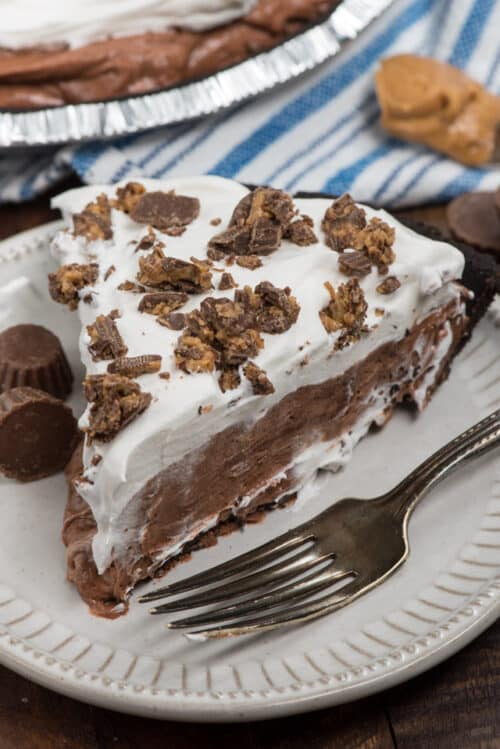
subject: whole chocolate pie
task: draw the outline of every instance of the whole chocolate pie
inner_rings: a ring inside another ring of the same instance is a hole
[[[62,264],[49,278],[51,297],[78,312],[82,329],[80,349],[86,370],[84,385],[87,407],[80,424],[86,436],[68,468],[69,495],[62,536],[68,550],[68,577],[94,612],[109,616],[122,614],[133,585],[169,568],[195,548],[213,543],[217,536],[288,500],[321,469],[338,469],[373,423],[383,425],[401,401],[423,409],[494,294],[490,258],[412,230],[387,213],[356,204],[351,197],[295,197],[273,188],[249,189],[219,177],[198,177],[73,190],[54,200],[70,222],[53,240],[53,253]]]
[[[53,0],[37,3],[28,0],[0,3],[2,14],[0,26],[0,108],[15,109],[38,108],[139,94],[175,85],[210,74],[271,48],[323,18],[338,4],[340,0],[119,0],[68,0],[62,4]]]

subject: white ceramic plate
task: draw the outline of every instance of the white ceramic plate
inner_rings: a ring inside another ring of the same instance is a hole
[[[314,709],[358,698],[401,682],[440,662],[474,638],[500,615],[500,483],[498,451],[460,471],[436,488],[418,508],[410,525],[411,554],[408,563],[385,584],[337,614],[296,629],[221,642],[195,643],[165,629],[162,618],[149,616],[146,609],[133,602],[129,615],[112,622],[91,617],[72,586],[65,581],[65,564],[60,532],[66,492],[62,476],[26,485],[0,482],[0,662],[43,685],[79,699],[127,712],[179,720],[228,721],[267,718]],[[353,460],[344,471],[328,478],[306,504],[270,514],[265,522],[222,539],[217,547],[195,553],[193,560],[172,571],[172,580],[197,571],[251,547],[304,520],[341,496],[370,496],[389,488],[430,452],[500,404],[500,331],[489,317],[480,324],[471,342],[456,362],[450,380],[443,385],[425,413],[416,419],[403,410],[378,434],[369,436],[357,447]],[[81,375],[76,353],[77,318],[48,300],[45,276],[51,265],[46,245],[54,224],[19,235],[0,244],[0,276],[2,283],[21,274],[29,276],[42,298],[33,297],[20,317],[35,319],[60,334],[77,376]],[[73,406],[82,407],[75,396]]]

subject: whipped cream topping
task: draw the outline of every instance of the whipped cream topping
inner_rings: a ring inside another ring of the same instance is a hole
[[[249,12],[254,4],[254,0],[66,0],[63,6],[53,0],[0,0],[0,47],[16,49],[27,47],[62,44],[75,47],[110,37],[116,37],[163,31],[169,28],[181,28],[197,31],[213,28],[233,21]]]
[[[389,271],[401,281],[401,287],[391,295],[381,295],[375,290],[381,279],[375,270],[359,281],[368,304],[366,323],[371,331],[359,341],[331,355],[337,334],[328,334],[320,321],[319,312],[330,300],[325,281],[336,287],[348,279],[338,270],[338,254],[325,245],[320,223],[331,201],[327,199],[296,199],[297,210],[312,217],[319,243],[303,248],[284,240],[275,253],[262,258],[263,266],[253,271],[234,265],[228,268],[240,287],[269,281],[280,289],[289,285],[301,308],[297,322],[281,335],[263,334],[265,345],[254,360],[266,373],[276,389],[273,395],[256,396],[245,378],[238,389],[221,393],[217,372],[189,375],[175,367],[174,352],[179,333],[158,325],[154,317],[137,311],[140,295],[117,290],[119,283],[136,280],[139,254],[133,245],[145,235],[145,228],[120,211],[112,210],[113,240],[90,242],[62,231],[52,241],[53,256],[61,263],[98,261],[100,275],[92,288],[92,304],[80,303],[78,313],[82,323],[80,353],[89,374],[105,373],[108,362],[94,362],[89,354],[86,328],[97,316],[119,308],[118,328],[128,348],[128,356],[159,354],[163,357],[161,370],[171,372],[168,382],[152,373],[138,378],[143,391],[152,393],[153,401],[148,409],[107,444],[96,442],[84,450],[85,481],[78,488],[91,507],[99,527],[92,547],[99,572],[105,571],[113,555],[124,553],[125,537],[123,530],[132,526],[138,511],[136,494],[152,476],[180,460],[185,459],[230,424],[257,420],[286,395],[300,387],[315,384],[337,377],[383,344],[402,339],[408,329],[434,309],[460,297],[459,288],[452,281],[461,277],[464,264],[462,253],[448,243],[433,241],[411,231],[385,212],[365,207],[367,219],[377,216],[396,228],[395,260]],[[156,234],[166,245],[166,255],[185,260],[206,257],[207,240],[226,227],[236,204],[249,190],[235,182],[211,176],[165,180],[141,180],[147,190],[172,191],[200,199],[200,215],[179,238]],[[90,186],[67,192],[53,200],[71,226],[71,216],[103,192],[114,197],[116,186]],[[194,535],[187,517],[185,533],[162,555],[166,558]],[[315,453],[315,469],[332,463],[332,453],[323,448]],[[217,290],[219,274],[213,273],[215,288],[210,291],[210,296],[232,298],[234,292]],[[192,295],[182,312],[198,307],[204,295]],[[95,453],[104,457],[95,467],[90,464]],[[113,264],[116,270],[105,280],[105,272]],[[223,221],[216,228],[209,222],[216,217]],[[300,455],[296,456],[298,470],[302,475]],[[379,307],[385,311],[381,318],[374,312]],[[83,414],[81,425],[87,424],[87,413]],[[211,407],[199,415],[200,407]]]

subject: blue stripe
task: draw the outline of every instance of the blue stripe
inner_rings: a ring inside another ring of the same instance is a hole
[[[353,142],[354,138],[363,132],[369,129],[373,123],[377,120],[379,115],[377,109],[368,119],[349,132],[345,137],[328,152],[322,155],[309,164],[301,171],[297,174],[286,184],[285,189],[291,191],[299,180],[312,171],[318,166],[336,155],[347,145]]]
[[[348,166],[338,172],[324,184],[322,190],[326,192],[331,192],[335,194],[340,194],[349,190],[354,182],[360,175],[364,171],[374,163],[388,154],[396,146],[400,143],[392,138],[376,147],[371,151]]]
[[[493,62],[490,69],[486,79],[485,86],[488,88],[492,87],[495,81],[496,76],[500,63],[500,49],[499,49]]]
[[[415,161],[416,161],[421,157],[421,153],[412,153],[409,157],[400,162],[391,170],[377,190],[374,195],[374,202],[378,201],[387,189],[402,170]]]
[[[432,200],[436,202],[444,202],[450,200],[463,192],[474,191],[483,179],[492,172],[483,168],[465,170],[456,177],[448,182],[437,195],[433,196]]]
[[[123,179],[132,171],[138,176],[140,172],[136,163],[128,159],[126,159],[115,171],[111,176],[110,180],[111,184],[117,182]]]
[[[495,5],[496,0],[475,0],[475,1],[463,25],[460,33],[456,40],[453,50],[449,58],[451,64],[462,68],[466,66],[475,49],[483,31],[485,25]]]
[[[209,125],[203,129],[201,133],[193,141],[170,160],[161,168],[152,174],[153,179],[161,177],[174,167],[181,161],[187,157],[208,139],[218,127],[237,114],[248,104],[244,102],[224,113],[224,114],[210,120]]]
[[[76,150],[72,160],[72,165],[79,176],[83,179],[85,179],[86,174],[91,168],[102,154],[104,154],[110,147],[109,143],[102,142],[88,145]]]
[[[225,177],[234,177],[259,154],[285,133],[324,106],[331,99],[343,91],[380,57],[405,29],[416,23],[431,10],[434,0],[417,0],[403,12],[363,50],[342,66],[335,69],[317,84],[289,103],[250,136],[235,147],[222,159],[216,163],[211,171]]]
[[[390,199],[391,204],[397,204],[415,187],[426,173],[438,163],[445,161],[445,158],[441,156],[432,156],[430,160],[420,168],[404,187]]]
[[[184,136],[197,127],[197,125],[193,126],[193,122],[189,122],[164,131],[164,138],[143,157],[138,163],[141,168],[146,167],[150,162],[161,154],[165,150]],[[169,138],[169,133],[172,133]]]
[[[376,102],[376,98],[375,93],[371,93],[363,103],[357,104],[342,117],[330,128],[312,141],[308,143],[306,147],[298,151],[284,162],[284,163],[263,181],[267,184],[274,184],[279,175],[302,157],[312,153],[312,151],[322,144],[341,130],[344,125],[351,121],[356,111],[370,110]]]

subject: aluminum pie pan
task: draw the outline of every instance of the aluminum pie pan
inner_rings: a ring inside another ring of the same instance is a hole
[[[37,110],[17,112],[6,111],[0,112],[0,148],[55,145],[122,136],[166,125],[174,124],[212,114],[258,95],[299,76],[335,56],[346,42],[353,39],[395,1],[393,0],[344,0],[327,19],[268,51],[200,80],[164,90],[138,96],[90,103],[75,104]]]

